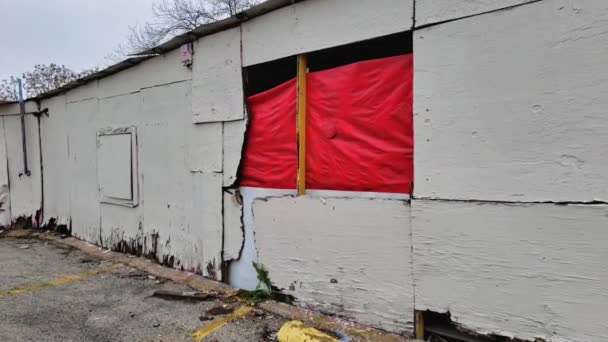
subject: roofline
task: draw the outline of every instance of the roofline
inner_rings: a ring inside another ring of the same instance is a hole
[[[174,50],[187,43],[192,42],[202,37],[214,34],[238,26],[244,22],[276,10],[306,0],[268,0],[235,15],[222,20],[201,25],[193,30],[177,36],[164,43],[150,49],[143,51],[136,55],[118,63],[112,65],[100,71],[91,74],[68,83],[60,87],[38,95],[32,98],[27,99],[27,101],[33,100],[38,101],[52,97],[68,91],[95,80],[101,79],[124,70],[132,67],[144,61],[152,58],[164,53]]]

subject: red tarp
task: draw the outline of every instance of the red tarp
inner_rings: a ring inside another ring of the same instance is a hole
[[[276,87],[248,98],[248,103],[251,116],[247,130],[247,139],[241,167],[241,185],[246,186],[267,188],[290,189],[296,189],[297,164],[296,117],[296,80],[292,79]]]
[[[315,189],[409,193],[413,176],[412,80],[412,54],[360,62],[308,74],[307,106],[306,189]],[[248,98],[252,116],[248,129],[247,140],[242,168],[242,186],[295,189],[297,168],[296,117],[296,80],[290,80],[282,85]]]
[[[319,189],[400,193],[409,193],[413,176],[412,82],[413,75],[412,54],[370,60],[308,74],[306,173],[306,189]]]

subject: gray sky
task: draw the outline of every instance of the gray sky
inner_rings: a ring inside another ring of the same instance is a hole
[[[2,18],[0,22],[1,41],[0,56],[0,80],[12,75],[18,75],[32,68],[34,64],[58,63],[64,65],[77,71],[104,63],[104,57],[123,41],[128,32],[128,26],[149,20],[152,14],[151,7],[153,0],[0,0],[0,11]]]

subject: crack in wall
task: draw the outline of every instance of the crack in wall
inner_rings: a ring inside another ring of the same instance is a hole
[[[498,12],[511,10],[515,8],[540,2],[545,0],[530,0],[530,1],[509,6],[482,12],[464,16],[435,22],[421,25],[413,28],[414,31],[423,29],[452,22],[461,20],[475,17],[488,14]],[[414,10],[415,6],[416,0],[414,0]],[[414,19],[414,26],[415,24],[415,17]]]
[[[476,203],[483,204],[495,204],[516,205],[539,204],[549,204],[565,206],[570,205],[593,206],[604,205],[608,205],[608,201],[599,200],[581,201],[553,201],[549,200],[541,201],[519,201],[497,200],[469,199],[451,199],[447,198],[425,197],[420,197],[412,196],[412,201],[419,200],[446,202]]]

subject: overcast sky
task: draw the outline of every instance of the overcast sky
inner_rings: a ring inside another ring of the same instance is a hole
[[[123,41],[128,32],[128,26],[150,20],[152,0],[0,0],[0,12],[2,16],[0,23],[0,80],[12,75],[18,75],[32,68],[34,64],[56,63],[65,65],[77,71],[104,63],[104,57]]]

